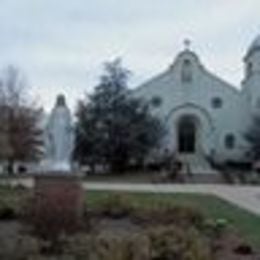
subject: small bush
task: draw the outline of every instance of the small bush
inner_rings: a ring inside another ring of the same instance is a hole
[[[225,183],[232,184],[234,183],[234,178],[231,172],[229,171],[231,170],[226,169],[222,169],[221,173],[222,177],[225,182]]]
[[[24,184],[20,183],[17,184],[17,186],[16,184],[14,188],[18,191],[27,191],[28,189]]]
[[[203,232],[207,235],[209,239],[210,245],[212,252],[214,252],[219,249],[218,241],[224,237],[225,237],[227,229],[228,229],[229,225],[228,221],[225,219],[220,219],[212,220],[210,219],[204,222]]]
[[[260,175],[251,173],[248,177],[248,183],[252,185],[259,185],[260,183]]]
[[[109,196],[101,202],[96,211],[105,216],[113,218],[120,218],[128,216],[132,212],[134,208],[130,200],[127,199],[127,197],[121,194],[114,194],[110,196]]]
[[[154,225],[168,225],[175,224],[179,226],[185,227],[194,226],[199,228],[203,226],[204,222],[204,217],[202,213],[198,210],[194,208],[185,206],[178,205],[174,206],[170,205],[165,205],[161,206],[156,206],[152,209],[137,209],[132,215],[135,221],[145,226]]]
[[[245,243],[241,243],[241,244],[237,246],[234,250],[235,253],[241,255],[252,255],[254,252],[251,246]]]
[[[240,183],[245,184],[247,183],[247,178],[248,172],[238,171],[237,174],[238,180],[239,178]]]
[[[157,226],[157,227],[135,233],[130,233],[126,235],[119,235],[111,231],[107,231],[97,234],[77,236],[69,239],[66,247],[65,254],[72,255],[79,260],[83,260],[87,259],[92,260],[96,259],[101,260],[155,260],[159,259],[168,260],[178,259],[187,260],[207,260],[211,259],[208,250],[207,240],[195,229],[184,229],[174,226]]]
[[[210,252],[206,249],[208,248],[207,241],[197,230],[192,228],[186,229],[182,229],[178,227],[174,226],[163,226],[148,230],[147,234],[149,238],[150,242],[150,246],[151,252],[150,259],[156,259],[170,260],[174,259],[191,260],[207,260],[211,259]]]
[[[0,208],[0,220],[9,221],[13,220],[17,218],[17,214],[14,208],[7,205],[2,205]]]
[[[24,236],[18,236],[12,237],[12,239],[11,240],[1,239],[0,242],[0,259],[7,260],[12,260],[31,259],[35,259],[39,252],[39,245],[38,240],[32,237],[27,235],[22,235]]]
[[[89,259],[90,257],[90,253],[92,250],[91,246],[92,244],[91,236],[87,234],[81,233],[77,234],[76,234],[73,236],[68,237],[66,243],[64,247],[64,252],[65,254],[74,256],[77,260],[82,260]]]
[[[111,232],[102,232],[102,233],[93,238],[92,250],[89,259],[92,260],[96,259],[103,260],[150,260],[150,245],[149,238],[144,234],[135,233],[131,234],[131,233],[126,236],[120,236]]]
[[[17,259],[19,254],[20,259],[26,259],[29,257],[33,258],[34,257],[39,254],[40,250],[40,242],[35,238],[31,236],[27,235],[22,235],[24,236],[20,236],[16,243],[15,254],[17,255]]]

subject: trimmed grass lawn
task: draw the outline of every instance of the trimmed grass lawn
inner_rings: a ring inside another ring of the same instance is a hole
[[[240,233],[242,237],[251,242],[256,248],[260,248],[260,217],[250,213],[244,210],[232,205],[225,201],[211,195],[207,196],[205,195],[180,193],[176,194],[166,194],[128,193],[117,193],[115,194],[124,194],[121,196],[126,196],[129,201],[138,207],[146,208],[159,206],[164,204],[169,205],[183,205],[192,207],[197,208],[202,211],[205,215],[211,219],[216,219],[223,218],[227,220],[229,224],[233,227]],[[86,196],[86,202],[89,207],[94,207],[100,203],[104,199],[116,193],[114,192],[87,191]]]

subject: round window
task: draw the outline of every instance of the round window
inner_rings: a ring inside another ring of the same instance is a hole
[[[158,107],[162,104],[162,100],[161,97],[157,96],[155,96],[151,99],[151,103],[153,107]]]
[[[223,102],[221,98],[219,97],[216,97],[212,98],[212,99],[211,103],[213,108],[221,108],[223,104]]]

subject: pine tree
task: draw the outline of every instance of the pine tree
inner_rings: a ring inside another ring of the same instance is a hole
[[[129,71],[122,67],[120,59],[116,59],[115,61],[105,64],[105,69],[104,73],[100,78],[100,82],[96,87],[93,94],[86,98],[86,100],[79,102],[77,113],[76,136],[75,158],[82,163],[86,163],[93,166],[97,164],[108,166],[111,171],[116,172],[121,172],[125,170],[130,162],[141,163],[152,148],[158,145],[163,134],[164,130],[160,121],[155,117],[150,114],[149,105],[142,100],[134,97],[133,96],[127,85],[129,75]]]

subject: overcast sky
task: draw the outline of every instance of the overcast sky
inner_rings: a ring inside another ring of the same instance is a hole
[[[77,99],[86,91],[90,91],[94,86],[101,71],[103,62],[121,56],[125,64],[133,73],[131,85],[136,86],[145,80],[166,69],[173,61],[175,57],[183,48],[183,40],[188,37],[192,42],[192,48],[199,56],[203,64],[219,76],[238,87],[243,76],[243,57],[252,40],[260,33],[260,0],[127,0],[0,0],[0,63],[2,67],[12,63],[22,69],[39,100],[48,111],[52,107],[57,94],[61,92],[65,93],[70,107],[73,108]]]

